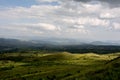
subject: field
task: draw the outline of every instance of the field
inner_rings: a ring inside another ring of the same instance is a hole
[[[77,53],[71,54],[73,53],[64,52],[42,53],[35,53],[30,52],[32,53],[10,53],[0,54],[0,80],[119,80],[120,78],[120,57],[120,53],[103,54],[87,53],[83,54]]]

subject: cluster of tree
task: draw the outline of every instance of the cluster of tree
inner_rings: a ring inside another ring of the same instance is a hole
[[[45,47],[39,48],[40,50],[53,51],[65,51],[73,53],[90,53],[90,52],[102,54],[113,53],[120,52],[120,46],[110,46],[96,45],[97,46],[93,45],[76,45],[78,46],[74,45],[69,46],[71,45],[67,46],[63,46],[53,47]]]
[[[97,53],[101,54],[112,53],[120,52],[120,46],[107,46],[99,45],[101,46],[97,45],[96,46],[94,45],[76,45],[62,46],[56,46],[50,45],[52,46],[48,46],[36,47],[22,48],[7,48],[3,50],[0,50],[0,53],[8,53],[17,52],[22,53],[26,52],[24,53],[31,51],[39,51],[54,52],[61,52],[65,51],[73,53],[91,53],[89,52]]]

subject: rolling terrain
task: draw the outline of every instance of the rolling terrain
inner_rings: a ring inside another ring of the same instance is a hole
[[[120,70],[120,53],[108,54],[97,54],[93,53],[79,54],[78,53],[74,54],[66,52],[60,52],[46,53],[41,52],[41,53],[30,52],[28,53],[10,53],[0,54],[0,79],[3,80],[119,80]]]

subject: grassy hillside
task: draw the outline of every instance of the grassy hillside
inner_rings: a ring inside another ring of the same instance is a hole
[[[4,54],[0,54],[0,80],[118,80],[120,79],[119,74],[120,76],[120,53],[108,54],[102,54],[100,55],[92,53],[82,54],[73,54],[66,52],[58,52],[54,53],[21,53],[13,53],[9,54],[9,53]]]

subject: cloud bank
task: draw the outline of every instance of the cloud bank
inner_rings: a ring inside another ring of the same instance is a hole
[[[119,30],[120,32],[120,0],[112,1],[114,0],[34,0],[39,4],[34,4],[29,7],[18,6],[16,7],[3,7],[3,9],[0,9],[0,37],[4,37],[23,38],[27,38],[32,39],[32,38],[51,37],[67,38],[84,39],[103,40],[111,39],[112,40],[119,40],[120,38],[118,37],[120,33]]]

